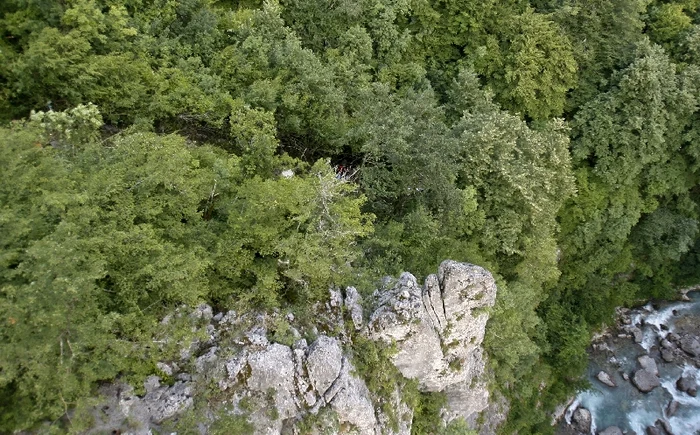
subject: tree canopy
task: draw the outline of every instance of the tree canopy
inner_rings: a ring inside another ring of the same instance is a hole
[[[169,312],[206,301],[219,309],[302,309],[324,299],[330,287],[354,284],[370,294],[378,278],[406,270],[423,277],[446,258],[480,264],[496,274],[500,291],[485,338],[495,388],[513,401],[503,433],[548,433],[549,410],[574,389],[586,365],[585,349],[592,331],[611,318],[615,306],[674,296],[674,288],[699,281],[700,59],[700,2],[696,0],[392,0],[323,2],[315,0],[65,0],[5,0],[0,5],[0,371],[0,432],[30,430],[49,420],[57,432],[73,430],[67,412],[93,395],[98,384],[118,377],[137,380],[158,372],[155,363],[174,348],[151,345],[164,334],[197,334],[196,321],[160,322]]]

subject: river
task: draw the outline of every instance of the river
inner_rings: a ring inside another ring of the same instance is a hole
[[[580,393],[566,411],[564,420],[569,424],[577,422],[579,417],[573,417],[577,408],[582,407],[591,412],[590,434],[596,434],[615,425],[622,433],[643,435],[649,433],[684,435],[700,434],[700,398],[678,389],[677,382],[679,378],[684,377],[694,382],[696,389],[700,378],[700,356],[689,350],[698,338],[700,327],[700,292],[689,293],[690,301],[666,303],[656,305],[648,304],[642,308],[622,311],[621,322],[615,331],[596,340],[589,355],[590,360],[587,375],[591,388]],[[642,369],[638,358],[645,355],[652,357],[657,367],[659,385],[646,393],[641,392],[633,383],[636,372]],[[562,422],[557,433],[583,433],[580,424],[577,432]],[[610,379],[616,386],[612,387],[597,379],[601,371],[609,375]],[[656,429],[647,429],[657,423]]]

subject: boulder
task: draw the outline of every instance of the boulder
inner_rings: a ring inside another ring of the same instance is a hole
[[[623,435],[623,433],[619,427],[615,426],[611,426],[602,431],[598,432],[598,435]]]
[[[673,435],[671,428],[669,423],[664,420],[658,419],[653,426],[647,427],[646,431],[647,435]]]
[[[167,376],[173,376],[173,375],[177,370],[177,366],[175,363],[169,364],[161,362],[157,362],[156,367]]]
[[[690,395],[694,397],[697,395],[697,386],[696,381],[694,377],[690,375],[683,375],[677,380],[676,385],[677,389]]]
[[[572,424],[577,431],[587,434],[590,433],[592,421],[592,419],[590,411],[584,408],[580,407],[575,410],[572,416]]]
[[[674,435],[672,428],[669,422],[665,420],[659,420],[657,422],[658,425],[659,421],[664,430],[667,435]]]
[[[678,409],[680,403],[674,400],[669,403],[669,404],[666,409],[666,413],[667,417],[671,417],[675,414]]]
[[[647,370],[643,369],[638,369],[634,374],[632,378],[633,383],[640,391],[645,393],[649,392],[660,385],[660,381],[657,375]]]
[[[672,342],[665,338],[660,341],[660,343],[661,347],[665,349],[671,349],[675,348],[675,346]]]
[[[672,350],[670,349],[663,349],[661,352],[661,356],[664,361],[668,363],[675,361],[675,356]]]
[[[685,335],[680,341],[680,345],[681,349],[690,355],[694,357],[700,356],[700,342],[697,337],[690,335]]]
[[[216,363],[218,359],[217,352],[219,348],[215,346],[208,349],[206,353],[196,358],[195,363],[195,373],[202,374],[211,369]]]
[[[638,361],[642,369],[643,369],[657,376],[658,376],[658,370],[657,365],[655,360],[648,355],[644,355],[639,357],[638,356]]]
[[[609,374],[604,371],[600,371],[596,376],[599,381],[604,384],[610,387],[615,387],[617,386],[614,382]]]
[[[643,339],[643,331],[639,328],[635,326],[629,328],[629,331],[632,335],[635,343],[641,343]]]
[[[206,304],[200,304],[194,309],[190,315],[194,319],[200,319],[206,322],[210,321],[213,317],[213,312],[212,307]]]

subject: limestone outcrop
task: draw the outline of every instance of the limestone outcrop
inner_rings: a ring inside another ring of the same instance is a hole
[[[428,276],[421,288],[413,276],[407,273],[403,273],[393,288],[379,295],[379,306],[370,318],[368,326],[371,338],[388,342],[396,341],[399,351],[394,357],[394,363],[405,377],[418,380],[421,390],[447,393],[448,403],[445,417],[447,421],[460,417],[472,422],[488,405],[489,394],[482,377],[485,363],[481,346],[488,317],[488,309],[495,303],[496,291],[495,281],[489,272],[478,266],[450,261],[445,261],[440,265],[438,274]]]
[[[314,325],[302,335],[295,327],[294,316],[277,313],[238,314],[234,312],[214,314],[210,306],[200,305],[188,316],[206,332],[208,339],[183,344],[179,361],[160,361],[157,368],[172,381],[168,386],[157,376],[149,377],[144,385],[145,395],[139,396],[127,384],[113,384],[102,390],[107,408],[101,409],[101,422],[92,432],[119,429],[121,433],[148,434],[192,407],[197,394],[204,394],[201,387],[214,388],[216,397],[224,403],[229,415],[244,416],[255,434],[295,433],[298,422],[312,419],[327,430],[365,434],[410,434],[413,411],[403,400],[399,388],[387,397],[375,397],[354,367],[351,349],[353,335],[396,345],[397,351],[392,361],[404,377],[417,380],[420,391],[446,393],[447,403],[441,414],[445,423],[460,417],[475,428],[479,413],[485,412],[483,434],[493,433],[505,416],[508,404],[501,398],[490,404],[484,377],[485,357],[481,346],[490,307],[495,303],[496,285],[490,273],[476,265],[444,261],[436,274],[428,276],[423,286],[419,286],[414,275],[405,272],[394,282],[375,292],[373,304],[368,311],[357,289],[331,290],[328,302],[314,307]],[[283,342],[277,342],[280,323],[288,324]],[[394,418],[384,413],[386,409],[396,410]]]

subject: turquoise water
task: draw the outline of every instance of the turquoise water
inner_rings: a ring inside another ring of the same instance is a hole
[[[643,435],[648,426],[652,426],[659,418],[669,421],[675,435],[700,434],[700,397],[692,397],[676,389],[676,381],[681,375],[694,374],[696,381],[700,379],[700,370],[693,366],[665,362],[660,358],[657,344],[661,338],[676,330],[676,322],[687,316],[700,317],[700,292],[690,293],[691,302],[668,303],[655,312],[650,305],[634,311],[631,316],[632,322],[643,330],[644,337],[640,345],[627,338],[614,338],[611,344],[612,352],[597,351],[591,357],[587,375],[592,388],[579,394],[574,402],[569,408],[566,415],[567,423],[578,405],[585,407],[591,412],[593,420],[592,434],[611,426],[616,426],[631,433]],[[630,377],[639,368],[637,357],[648,354],[656,359],[661,385],[647,394],[641,393],[630,381],[623,380],[622,373],[627,373]],[[602,370],[606,371],[618,386],[611,388],[601,383],[595,376]],[[673,399],[679,403],[678,409],[672,417],[667,417],[666,408]],[[661,329],[662,324],[668,327],[668,330]]]

